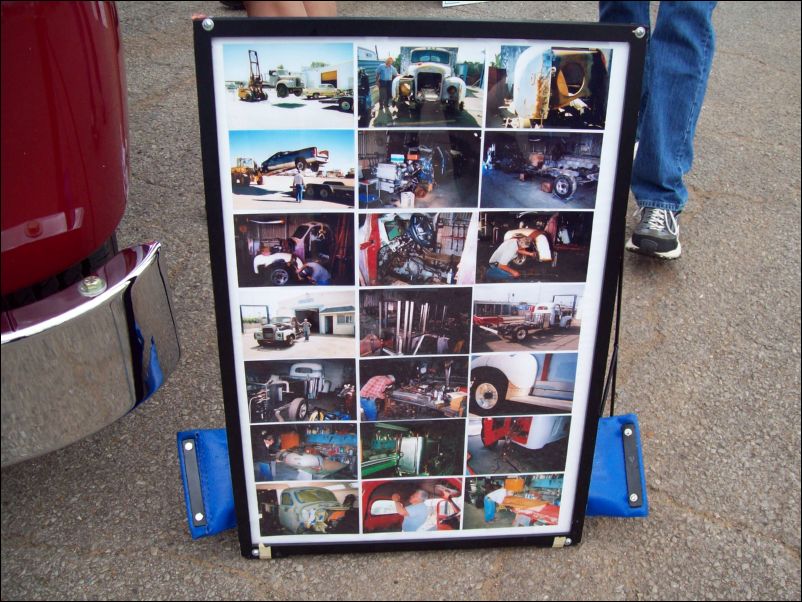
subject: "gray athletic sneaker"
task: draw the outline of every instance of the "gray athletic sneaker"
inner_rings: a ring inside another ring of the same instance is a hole
[[[664,259],[675,259],[681,256],[681,245],[678,238],[679,230],[676,213],[668,210],[649,208],[639,208],[635,214],[640,214],[640,220],[626,245],[627,250]]]

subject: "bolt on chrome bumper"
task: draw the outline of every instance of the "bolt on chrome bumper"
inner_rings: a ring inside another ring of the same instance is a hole
[[[1,315],[2,345],[1,369],[2,375],[2,466],[8,465],[58,449],[96,432],[124,415],[151,395],[174,369],[179,360],[180,350],[164,267],[161,263],[161,244],[152,242],[125,249],[116,255],[93,275],[47,298]]]

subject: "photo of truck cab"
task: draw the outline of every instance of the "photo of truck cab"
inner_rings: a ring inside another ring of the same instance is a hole
[[[394,105],[407,108],[410,112],[419,113],[426,102],[439,102],[447,112],[458,113],[463,111],[467,85],[463,80],[453,74],[454,55],[444,48],[417,48],[411,51],[411,61],[404,74],[397,76],[392,83],[392,96]]]
[[[281,151],[271,156],[261,164],[261,170],[264,175],[268,175],[290,170],[294,169],[302,173],[308,169],[317,172],[321,165],[325,165],[329,159],[329,152],[325,150],[320,150],[316,147],[309,147],[293,151]]]
[[[293,345],[303,330],[295,317],[283,316],[275,318],[270,322],[263,325],[261,329],[254,333],[254,338],[261,347],[282,346],[289,347]]]
[[[334,493],[322,487],[299,487],[285,489],[281,494],[278,512],[280,524],[292,534],[302,534],[310,531],[320,533],[325,533],[335,528],[344,519],[349,508],[338,501]]]

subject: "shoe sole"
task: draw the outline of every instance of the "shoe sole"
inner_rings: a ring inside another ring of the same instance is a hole
[[[625,250],[642,255],[667,260],[671,260],[678,259],[681,255],[681,243],[677,240],[677,247],[671,251],[661,252],[652,252],[644,250],[640,247],[634,244],[630,237],[625,246]]]

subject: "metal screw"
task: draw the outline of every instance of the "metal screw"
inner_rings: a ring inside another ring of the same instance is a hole
[[[573,542],[572,541],[570,538],[566,538],[564,544],[565,546],[569,546],[572,545]]]
[[[636,38],[640,39],[644,37],[646,34],[646,29],[643,27],[637,27],[633,32]]]
[[[628,437],[632,436],[633,434],[633,432],[631,428],[626,428],[624,431],[624,435]]]
[[[191,451],[193,448],[194,447],[192,442],[188,441],[184,443],[184,449],[187,451]]]
[[[204,514],[199,512],[194,515],[195,520],[198,522],[202,521],[204,518]]]
[[[207,17],[207,18],[203,19],[202,24],[203,29],[208,32],[212,31],[215,25],[213,20],[212,19]]]
[[[252,551],[252,556],[254,557],[258,557],[259,555],[259,551],[257,548],[253,548]]]
[[[634,493],[629,496],[629,498],[630,502],[635,503],[638,501],[639,497],[636,493]]]
[[[79,285],[78,289],[81,295],[92,298],[99,295],[105,291],[107,287],[106,281],[102,278],[97,276],[89,276],[84,278]]]

